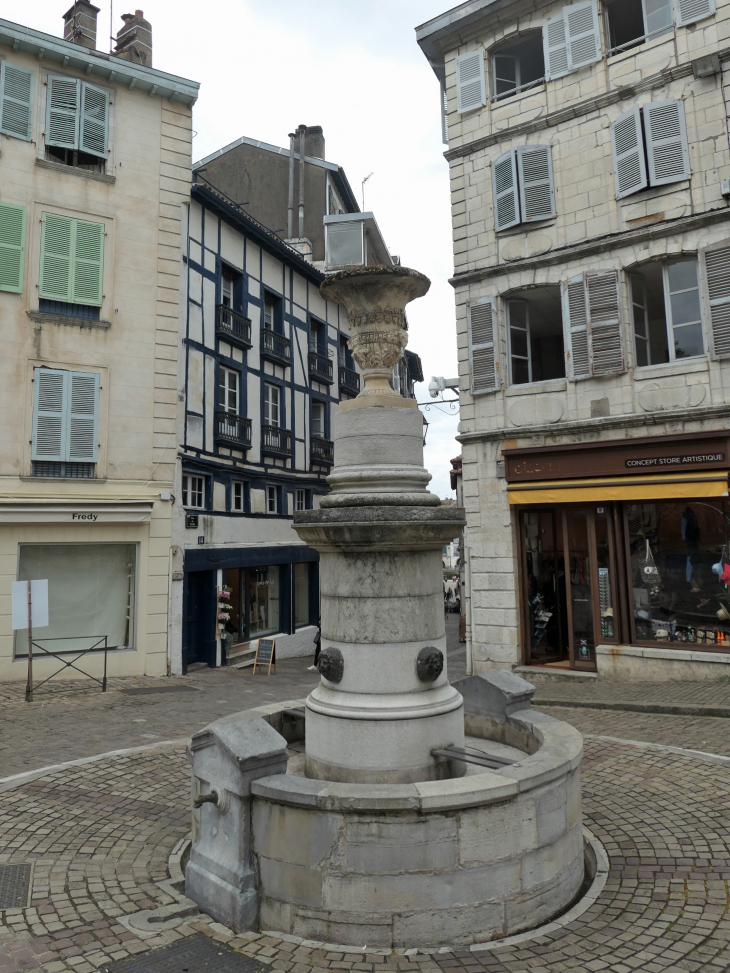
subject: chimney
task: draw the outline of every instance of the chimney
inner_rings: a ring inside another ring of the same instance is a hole
[[[322,127],[320,126],[306,127],[305,142],[305,152],[307,156],[323,160],[325,159],[325,142]]]
[[[142,10],[135,10],[134,14],[122,14],[124,25],[117,34],[115,56],[148,67],[152,67],[152,48],[151,25],[146,21]]]
[[[77,0],[64,16],[64,40],[92,50],[96,49],[97,19],[99,9],[86,0]]]

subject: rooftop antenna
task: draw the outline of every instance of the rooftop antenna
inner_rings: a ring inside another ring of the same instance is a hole
[[[374,175],[374,171],[369,174],[362,181],[361,185],[362,201],[362,208],[363,212],[365,211],[364,196],[364,189],[365,183]]]
[[[110,0],[110,54],[114,53],[113,52],[113,47],[115,40],[113,33],[113,0]]]

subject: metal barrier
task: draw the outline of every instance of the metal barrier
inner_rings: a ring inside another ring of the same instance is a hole
[[[57,653],[52,651],[33,639],[29,644],[28,667],[28,678],[25,699],[29,702],[33,702],[33,694],[50,680],[56,676],[66,668],[71,668],[102,686],[102,693],[107,691],[107,672],[108,636],[99,637],[93,636],[72,636],[44,639],[42,640],[56,642],[88,638],[97,639],[95,643],[89,647],[78,651],[74,649],[69,650],[69,654],[76,653],[70,662]],[[61,667],[34,687],[32,673],[33,647],[56,659],[62,663]],[[104,651],[104,667],[102,680],[79,668],[75,663],[83,656],[94,651]],[[66,692],[70,690],[47,690],[45,694],[55,694],[61,692]]]

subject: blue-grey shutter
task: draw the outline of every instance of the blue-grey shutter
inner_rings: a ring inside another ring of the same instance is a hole
[[[649,182],[652,187],[690,178],[691,174],[684,108],[683,101],[671,99],[659,102],[650,102],[643,105],[642,110],[646,143]]]
[[[515,149],[511,149],[493,162],[492,171],[493,193],[493,203],[496,231],[503,230],[518,224],[520,220],[516,158]]]
[[[591,371],[593,375],[615,374],[625,371],[620,283],[618,270],[603,272],[593,272],[586,274],[586,283],[588,308],[589,346],[591,362]]]
[[[648,184],[645,161],[640,108],[636,106],[618,117],[611,125],[611,139],[616,198],[621,198],[645,188]]]
[[[522,146],[517,149],[520,201],[523,222],[542,220],[555,216],[554,185],[550,146]]]
[[[597,0],[588,0],[588,2],[576,4],[563,8],[567,41],[569,70],[574,71],[583,66],[592,63],[601,59],[602,55],[597,4]]]
[[[565,343],[569,354],[569,377],[574,380],[590,377],[591,372],[588,324],[588,310],[584,276],[579,275],[563,283],[563,312]]]
[[[681,26],[691,23],[709,16],[715,13],[715,0],[674,0],[676,24]]]
[[[442,143],[448,145],[449,141],[448,134],[448,97],[445,83],[442,83],[440,90],[441,102],[442,137]]]
[[[76,150],[79,146],[79,92],[81,81],[64,77],[49,77],[48,82],[45,144]]]
[[[101,89],[86,83],[82,83],[80,115],[80,127],[79,148],[88,153],[106,159],[107,155],[109,97],[107,93]]]
[[[34,85],[34,75],[31,71],[18,67],[4,60],[0,64],[0,132],[27,140],[32,139],[32,104]]]
[[[457,110],[461,114],[486,105],[486,89],[484,67],[484,50],[480,46],[477,50],[458,56],[456,60]]]
[[[497,387],[496,339],[495,335],[493,302],[491,298],[481,298],[471,303],[467,308],[468,322],[469,353],[471,376],[471,387],[472,395],[494,391]]]
[[[36,368],[34,372],[34,400],[31,460],[50,461],[62,461],[66,458],[67,426],[67,404],[69,388],[68,371],[54,369]]]
[[[701,261],[704,267],[705,282],[709,307],[712,357],[720,359],[730,357],[730,241],[724,241],[723,243],[704,250],[701,254]]]
[[[543,28],[543,39],[545,74],[546,80],[558,78],[570,72],[569,64],[565,21],[562,10],[559,15],[547,21]]]
[[[96,462],[97,456],[99,385],[99,373],[83,372],[71,372],[68,412],[68,449],[66,458],[70,461]]]

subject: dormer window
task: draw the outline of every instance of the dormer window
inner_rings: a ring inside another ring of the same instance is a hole
[[[543,46],[541,33],[535,33],[499,49],[491,54],[492,76],[492,100],[497,101],[528,90],[544,82],[544,67]]]

